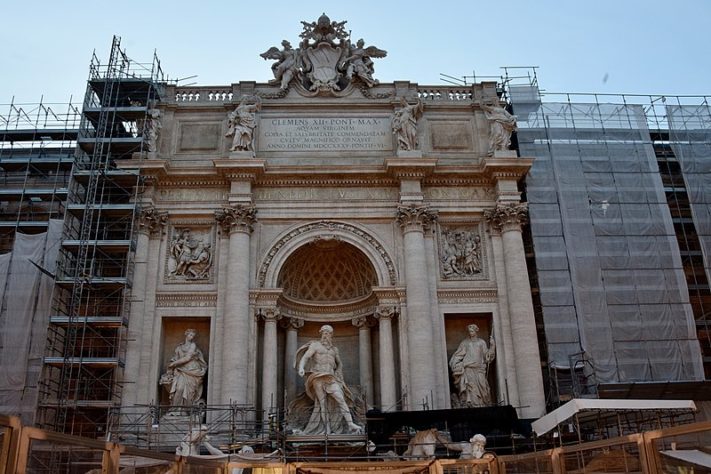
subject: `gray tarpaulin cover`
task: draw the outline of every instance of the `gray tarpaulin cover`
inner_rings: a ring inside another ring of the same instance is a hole
[[[521,155],[535,158],[526,186],[549,360],[555,366],[563,368],[569,365],[569,355],[583,351],[592,359],[598,382],[613,382],[687,380],[703,379],[702,361],[676,237],[651,141],[643,108],[637,105],[566,103],[540,103],[527,87],[521,90],[511,87],[511,99],[519,126],[518,137]]]
[[[0,255],[0,295],[4,299],[0,316],[0,413],[23,415],[23,421],[31,423],[37,400],[37,384],[46,337],[46,330],[48,325],[53,284],[52,278],[42,273],[31,261],[53,273],[62,231],[62,220],[50,220],[47,232],[33,235],[17,233],[11,253]]]

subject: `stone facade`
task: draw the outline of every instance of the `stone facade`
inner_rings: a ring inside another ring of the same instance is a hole
[[[496,356],[488,373],[494,402],[518,406],[521,417],[532,418],[544,414],[544,397],[536,333],[521,232],[526,215],[516,186],[533,161],[490,145],[492,128],[485,106],[499,101],[494,81],[461,88],[424,87],[410,82],[377,83],[369,56],[382,58],[385,52],[343,39],[326,44],[315,21],[308,33],[310,39],[296,50],[271,48],[271,60],[316,49],[350,48],[350,67],[307,76],[277,65],[273,83],[238,82],[223,88],[168,88],[169,100],[156,105],[161,124],[150,153],[120,164],[151,178],[139,204],[161,218],[139,235],[135,281],[143,282],[132,308],[130,338],[123,404],[146,403],[161,399],[159,378],[184,327],[199,327],[197,342],[210,362],[203,395],[207,404],[222,405],[234,402],[262,408],[286,407],[305,387],[294,371],[295,349],[316,337],[322,324],[334,326],[334,344],[340,348],[345,381],[368,405],[387,410],[450,409],[453,386],[448,364],[467,325],[476,322],[484,339],[495,336]],[[259,104],[244,112],[245,129],[239,132],[235,111],[243,104]],[[235,133],[245,133],[243,145],[235,146]],[[402,146],[404,126],[410,127],[407,146]]]

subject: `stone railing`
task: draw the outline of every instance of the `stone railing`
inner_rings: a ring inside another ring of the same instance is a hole
[[[181,87],[175,89],[175,101],[181,103],[185,102],[206,103],[213,103],[228,102],[232,100],[233,95],[231,87]]]
[[[466,101],[471,101],[473,97],[471,87],[457,87],[444,86],[440,87],[418,87],[417,92],[418,97],[423,101],[427,102],[436,101],[453,101],[457,102]]]

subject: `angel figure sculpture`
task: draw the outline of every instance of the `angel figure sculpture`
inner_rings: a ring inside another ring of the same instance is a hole
[[[355,77],[357,77],[364,82],[370,89],[380,82],[373,78],[374,68],[374,64],[371,58],[382,58],[386,56],[387,52],[374,46],[366,47],[362,38],[357,41],[355,47],[348,41],[349,52],[344,61],[347,79],[350,81]]]
[[[286,90],[292,79],[298,74],[299,68],[299,63],[300,49],[293,49],[289,41],[283,40],[281,44],[284,49],[280,50],[276,47],[271,47],[269,50],[259,55],[266,60],[269,59],[278,61],[271,65],[271,68],[275,79],[268,81],[273,84],[280,84],[280,90]]]

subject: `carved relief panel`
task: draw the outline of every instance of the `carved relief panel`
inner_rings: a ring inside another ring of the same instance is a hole
[[[215,262],[215,242],[213,226],[202,226],[172,225],[168,237],[168,245],[166,254],[165,277],[165,283],[210,283],[214,282]]]
[[[486,279],[485,247],[479,227],[469,227],[459,226],[453,227],[441,226],[439,238],[439,258],[441,277],[446,280],[479,280]]]

